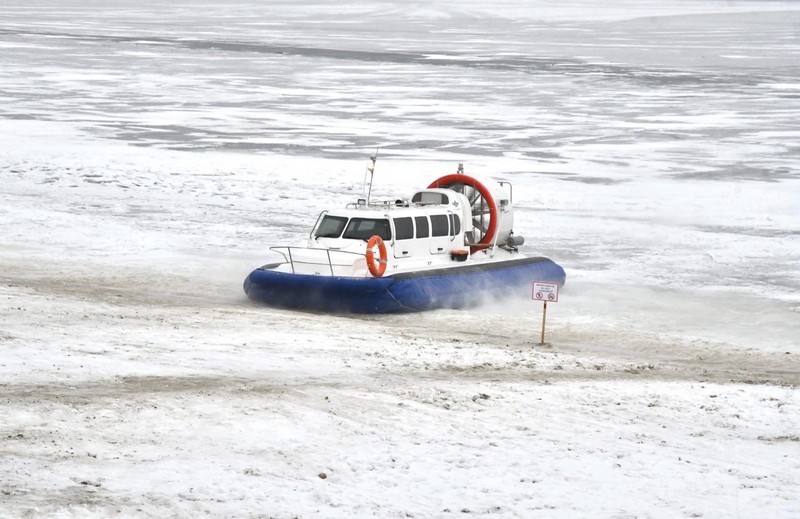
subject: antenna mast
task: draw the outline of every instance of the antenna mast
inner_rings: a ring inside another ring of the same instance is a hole
[[[367,166],[367,170],[370,176],[366,198],[366,204],[368,207],[370,203],[371,191],[373,179],[375,167],[379,151],[379,146],[376,150],[375,154],[370,156],[371,163]]]

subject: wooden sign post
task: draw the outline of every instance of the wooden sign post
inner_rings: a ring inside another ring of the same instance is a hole
[[[547,302],[558,302],[558,292],[559,286],[557,283],[541,281],[534,281],[532,288],[532,299],[542,301],[544,302],[543,311],[540,345],[544,345],[546,320],[547,306]]]

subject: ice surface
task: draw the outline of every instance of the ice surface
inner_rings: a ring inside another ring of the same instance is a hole
[[[800,131],[800,10],[795,2],[603,2],[438,1],[416,4],[385,2],[131,2],[39,1],[0,6],[0,440],[0,516],[21,516],[440,517],[477,514],[501,517],[795,517],[800,515],[800,426]],[[302,244],[319,211],[359,197],[368,156],[380,147],[374,195],[404,196],[464,163],[468,172],[510,180],[514,185],[515,231],[526,238],[525,253],[547,255],[565,266],[568,277],[558,304],[548,307],[547,347],[538,345],[541,308],[525,300],[469,311],[369,317],[329,316],[268,310],[247,303],[240,284],[251,269],[274,259],[271,245]]]

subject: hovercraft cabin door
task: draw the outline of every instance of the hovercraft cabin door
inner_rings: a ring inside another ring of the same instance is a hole
[[[448,252],[449,250],[451,240],[449,230],[449,219],[447,214],[435,214],[430,216],[431,231],[430,246],[430,254],[442,254]]]
[[[393,218],[395,237],[393,251],[395,258],[409,257],[414,256],[414,249],[416,244],[414,238],[414,225],[411,217],[404,217],[400,218]]]

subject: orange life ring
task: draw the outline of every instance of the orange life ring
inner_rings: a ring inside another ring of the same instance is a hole
[[[387,252],[386,247],[382,239],[379,235],[374,235],[368,240],[366,251],[366,261],[369,271],[373,277],[379,278],[384,274],[387,266]],[[373,250],[376,245],[377,245],[379,252],[379,259],[376,263]]]

